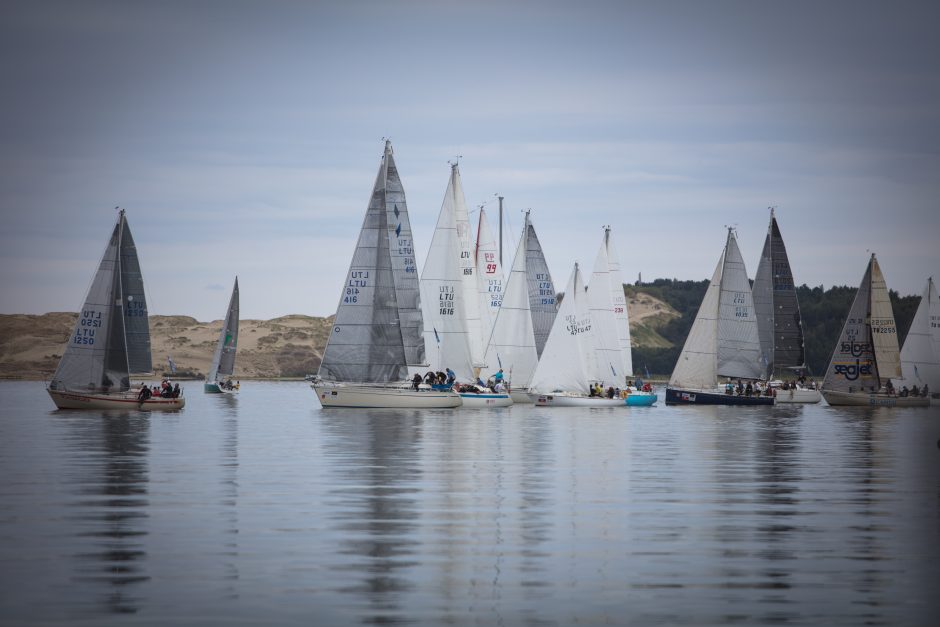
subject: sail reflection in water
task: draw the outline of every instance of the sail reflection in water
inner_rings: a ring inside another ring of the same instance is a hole
[[[110,613],[136,613],[142,600],[137,587],[150,579],[145,566],[148,507],[148,489],[149,417],[144,413],[104,416],[99,414],[84,416],[69,415],[61,418],[69,432],[66,441],[70,476],[75,482],[74,513],[65,515],[78,538],[73,579],[90,584],[88,602],[102,605]]]
[[[0,624],[108,624],[116,613],[146,625],[209,624],[347,625],[352,624],[680,624],[931,625],[938,609],[934,587],[940,576],[940,485],[938,408],[839,408],[822,405],[633,407],[627,420],[620,411],[513,406],[496,411],[401,410],[361,411],[311,409],[306,384],[255,382],[236,398],[195,393],[185,414],[121,414],[51,411],[41,383],[0,381]]]

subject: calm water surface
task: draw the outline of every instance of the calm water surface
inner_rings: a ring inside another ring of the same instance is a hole
[[[198,383],[185,384],[188,406],[179,414],[57,412],[39,382],[2,382],[0,386],[0,624],[186,625],[395,623],[427,625],[721,624],[934,625],[940,603],[940,410],[838,409],[823,406],[756,408],[635,408],[619,410],[541,410],[528,405],[488,411],[322,411],[306,384],[246,382],[238,399],[204,395]]]

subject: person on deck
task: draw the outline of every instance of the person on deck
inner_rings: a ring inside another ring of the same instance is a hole
[[[415,391],[417,391],[422,381],[422,376],[418,373],[416,373],[412,379],[412,386]]]
[[[139,391],[137,399],[140,402],[146,401],[147,399],[151,398],[152,394],[150,388],[146,384],[142,384],[141,388]]]
[[[448,366],[445,370],[446,376],[446,383],[449,385],[453,385],[456,379],[455,373]]]
[[[493,376],[494,382],[498,384],[502,382],[504,377],[503,371],[504,370],[500,368]]]

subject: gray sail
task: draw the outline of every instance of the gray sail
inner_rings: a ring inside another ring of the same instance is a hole
[[[388,165],[391,154],[390,144],[386,144],[386,148],[349,270],[342,290],[333,328],[328,338],[319,370],[319,376],[326,380],[350,382],[379,383],[404,380],[407,376],[405,345],[399,319],[398,293],[390,250],[390,235],[395,233],[397,225],[390,225],[388,219],[395,211],[389,211],[384,200]]]
[[[527,212],[522,236],[527,239],[525,249],[527,278],[530,306],[537,352],[540,358],[557,313],[556,293],[542,249],[534,228]]]
[[[791,269],[783,240],[772,209],[770,223],[753,288],[754,304],[757,315],[760,341],[768,375],[775,373],[780,374],[787,369],[793,370],[805,367],[804,339],[798,300]]]
[[[759,379],[763,373],[760,345],[751,289],[744,263],[733,232],[729,229],[723,262],[720,285],[717,332],[717,375],[726,377],[748,379]]]
[[[869,322],[871,314],[870,310],[872,273],[872,255],[832,355],[823,384],[823,389],[844,392],[876,392],[880,386]]]
[[[118,288],[120,281],[120,266],[119,255],[123,214],[114,228],[63,354],[50,385],[53,390],[109,391],[129,389],[126,346],[124,340],[123,310]]]
[[[121,290],[120,294],[124,307],[124,322],[127,352],[127,361],[130,373],[148,373],[152,371],[151,346],[148,311],[142,275],[136,247],[125,216],[122,210],[120,219],[122,226],[120,248]]]
[[[238,281],[236,277],[225,319],[224,319],[207,380],[212,381],[218,381],[221,376],[229,376],[234,373],[234,369],[237,347],[239,327],[239,294]]]

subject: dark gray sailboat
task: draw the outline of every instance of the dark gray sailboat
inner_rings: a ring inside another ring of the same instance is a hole
[[[239,329],[239,290],[237,276],[236,278],[226,314],[204,387],[204,391],[210,393],[233,393],[238,391],[240,383],[232,384],[231,377],[234,373]]]
[[[179,409],[185,405],[185,399],[156,397],[140,400],[130,385],[130,374],[150,373],[152,366],[148,310],[136,247],[123,209],[121,209],[74,328],[47,390],[58,409]]]
[[[781,387],[779,378],[795,378],[806,371],[804,337],[797,294],[791,268],[782,236],[772,207],[768,230],[752,289],[762,358],[765,368],[765,377],[777,390],[779,402],[815,403],[821,399],[819,391],[802,385]]]
[[[426,365],[423,325],[413,240],[403,188],[394,160],[391,143],[386,140],[385,149],[356,246],[341,294],[332,330],[327,341],[317,378],[312,385],[323,407],[410,408],[455,407],[460,405],[460,397],[455,393],[421,388],[415,389],[408,383],[409,367]]]

